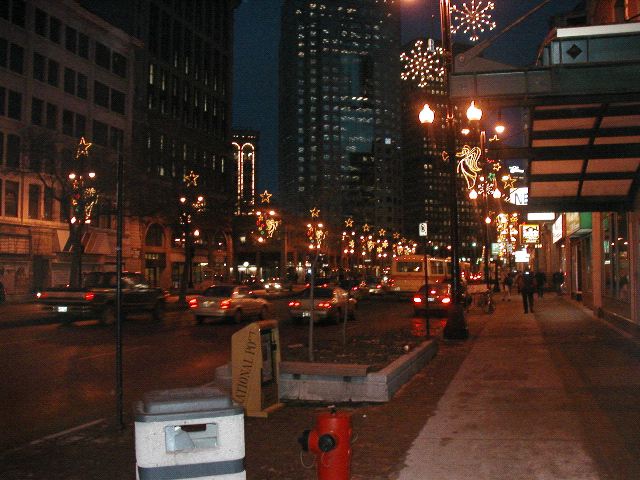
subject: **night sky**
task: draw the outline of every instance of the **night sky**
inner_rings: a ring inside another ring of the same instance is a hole
[[[260,131],[260,138],[258,164],[258,190],[277,192],[278,81],[278,53],[280,13],[281,0],[244,0],[236,10],[235,20],[233,124],[235,128],[244,128]],[[580,2],[576,0],[551,0],[548,4],[513,30],[502,36],[485,52],[484,57],[519,66],[530,66],[534,64],[538,47],[549,30],[549,19],[553,15],[570,11]],[[439,38],[439,3],[435,0],[404,0],[402,11],[402,43],[427,35]],[[494,0],[495,6],[493,17],[497,24],[497,28],[480,39],[489,38],[543,1],[541,0]],[[454,0],[452,4],[462,4],[462,0]]]

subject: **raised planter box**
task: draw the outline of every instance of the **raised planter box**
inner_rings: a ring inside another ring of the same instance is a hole
[[[368,372],[367,365],[333,364],[298,362],[281,362],[279,381],[280,400],[299,400],[333,402],[385,402],[390,400],[397,391],[437,353],[438,346],[437,341],[431,340],[423,343],[412,351],[400,357],[383,369],[376,372]]]

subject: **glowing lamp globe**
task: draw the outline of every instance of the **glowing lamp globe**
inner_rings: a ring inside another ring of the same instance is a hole
[[[420,111],[419,115],[419,119],[422,124],[428,123],[430,124],[434,122],[435,115],[434,111],[430,108],[428,104],[424,104],[423,109]]]
[[[467,110],[467,116],[468,120],[473,121],[479,121],[482,117],[482,110],[479,108],[475,106],[475,102],[473,101],[472,100],[471,104]]]

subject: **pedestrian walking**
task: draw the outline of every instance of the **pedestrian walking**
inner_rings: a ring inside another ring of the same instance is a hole
[[[503,279],[503,301],[505,300],[510,301],[511,299],[511,290],[513,283],[513,275],[511,271],[508,271]]]
[[[542,298],[543,296],[544,290],[544,286],[546,282],[546,274],[543,272],[538,271],[535,275],[536,285],[537,283],[537,287],[538,298]]]
[[[518,275],[516,284],[523,300],[524,313],[534,312],[533,308],[534,306],[534,299],[533,295],[536,290],[536,282],[535,277],[530,270],[526,270],[525,272]]]
[[[552,277],[553,287],[557,294],[557,295],[561,295],[562,294],[561,289],[561,285],[563,284],[564,280],[564,276],[562,272],[558,271],[557,271],[553,273]]]

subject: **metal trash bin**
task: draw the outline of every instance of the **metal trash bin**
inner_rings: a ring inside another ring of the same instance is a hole
[[[244,417],[243,407],[233,404],[229,396],[215,388],[187,388],[155,391],[145,394],[144,399],[135,403],[135,443],[138,480],[173,480],[197,478],[201,480],[215,479],[226,480],[246,479],[245,464]]]

